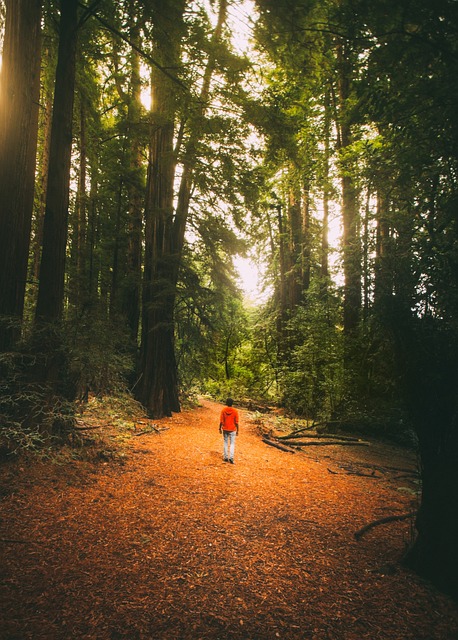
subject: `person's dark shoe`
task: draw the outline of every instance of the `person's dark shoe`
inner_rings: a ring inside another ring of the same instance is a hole
[[[233,459],[229,459],[229,462],[232,464],[234,464],[234,460]]]
[[[223,462],[228,462],[230,461],[226,458],[223,458]]]

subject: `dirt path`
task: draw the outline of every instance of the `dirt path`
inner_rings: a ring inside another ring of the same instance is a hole
[[[132,437],[126,444],[126,457],[96,464],[79,460],[64,465],[7,463],[0,468],[3,491],[0,534],[2,555],[0,634],[1,640],[118,640],[240,639],[253,640],[457,640],[458,614],[451,601],[396,563],[409,539],[409,522],[395,523],[372,530],[357,543],[353,532],[374,519],[411,509],[412,495],[386,474],[374,478],[344,474],[341,468],[351,461],[399,466],[407,461],[394,448],[384,447],[358,452],[328,447],[293,455],[265,446],[243,410],[241,432],[236,445],[236,465],[222,463],[222,439],[217,430],[220,406],[206,401],[201,408],[158,422],[170,428],[162,433]]]

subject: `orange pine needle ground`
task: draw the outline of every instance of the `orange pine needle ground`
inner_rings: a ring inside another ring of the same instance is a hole
[[[222,462],[222,438],[218,432],[220,405],[204,400],[201,407],[154,423],[169,430],[129,438],[125,445],[125,456],[106,461],[65,460],[62,464],[20,460],[1,464],[0,478],[3,489],[0,536],[2,582],[1,586],[0,639],[5,640],[199,640],[227,640],[456,640],[458,636],[458,612],[452,601],[398,563],[411,534],[411,522],[395,522],[375,528],[357,542],[353,534],[365,524],[383,516],[412,510],[412,486],[395,471],[382,470],[415,465],[410,455],[394,446],[373,444],[369,449],[332,446],[290,454],[264,445],[246,411],[242,411],[235,466]],[[383,469],[373,477],[345,474],[348,464]]]

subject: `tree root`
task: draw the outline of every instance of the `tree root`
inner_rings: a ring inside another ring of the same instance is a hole
[[[355,539],[360,540],[366,532],[377,526],[391,522],[397,521],[401,521],[406,520],[415,516],[417,512],[411,512],[403,514],[394,515],[381,518],[370,523],[366,525],[354,533]]]

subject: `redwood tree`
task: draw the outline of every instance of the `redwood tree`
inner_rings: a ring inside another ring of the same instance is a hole
[[[221,37],[222,29],[226,16],[227,0],[221,0],[218,19],[214,32],[198,100],[193,104],[182,127],[186,127],[186,137],[183,143],[182,158],[182,171],[176,207],[174,209],[174,183],[178,149],[174,149],[174,139],[178,110],[178,99],[183,90],[183,84],[164,73],[164,69],[180,68],[181,43],[185,27],[183,17],[186,1],[170,2],[166,12],[162,6],[155,14],[156,56],[160,56],[161,69],[153,66],[152,73],[153,107],[145,216],[146,227],[140,372],[141,376],[137,391],[138,398],[154,416],[164,416],[180,409],[175,351],[175,328],[174,315],[179,269],[181,264],[185,239],[185,233],[194,181],[194,173],[199,156],[199,145],[203,132],[212,76],[216,68],[215,51]]]
[[[23,313],[33,202],[38,123],[41,23],[41,0],[6,0],[6,22],[2,61],[0,103],[0,314],[3,318],[0,334],[0,350],[9,349],[20,334],[20,324]],[[8,322],[14,318],[13,326]]]
[[[59,45],[54,96],[46,197],[46,204],[43,233],[43,242],[36,316],[39,321],[51,322],[61,319],[63,310],[65,266],[68,226],[68,215],[72,137],[73,110],[75,79],[77,32],[77,16],[78,0],[61,0],[61,13],[59,35]]]

